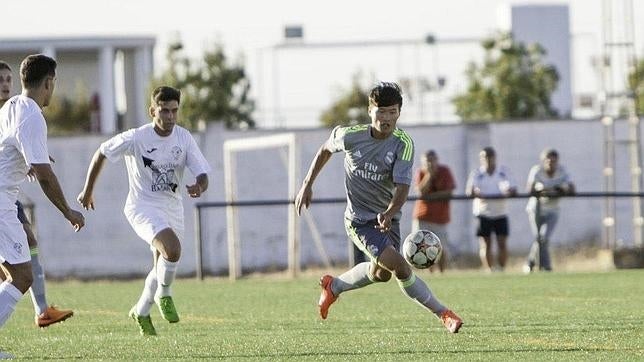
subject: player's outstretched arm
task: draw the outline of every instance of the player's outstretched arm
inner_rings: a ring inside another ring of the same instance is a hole
[[[52,169],[50,164],[31,164],[32,168],[39,183],[44,193],[56,208],[58,208],[66,219],[71,223],[75,231],[79,231],[85,224],[84,216],[79,212],[70,208],[65,198],[57,178]]]
[[[200,197],[207,189],[208,187],[208,179],[207,174],[203,173],[205,174],[201,174],[196,177],[196,183],[192,185],[186,185],[187,191],[190,196],[194,198]]]
[[[311,202],[313,193],[312,188],[314,182],[317,176],[323,167],[332,156],[332,152],[327,147],[326,143],[320,147],[311,164],[307,174],[299,191],[295,201],[295,204],[298,215],[301,215],[301,210],[302,206],[308,208]]]
[[[98,149],[94,155],[89,165],[85,183],[83,190],[80,193],[77,198],[77,201],[87,210],[94,209],[93,192],[94,187],[97,179],[103,166],[104,162],[106,158]]]

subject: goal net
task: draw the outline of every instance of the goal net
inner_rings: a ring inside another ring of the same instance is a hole
[[[257,223],[257,217],[262,218],[262,224],[276,224],[275,228],[286,227],[286,248],[288,257],[287,268],[290,276],[296,276],[301,269],[300,258],[300,230],[294,202],[299,186],[299,152],[294,132],[267,136],[226,140],[223,146],[225,194],[226,206],[228,264],[230,279],[236,279],[242,275],[242,252],[246,249],[240,231],[240,223]],[[322,261],[327,267],[331,264],[322,243],[320,233],[310,214],[304,209],[303,218],[307,225]],[[256,215],[249,217],[241,215],[243,207],[235,205],[245,193],[252,194],[253,201],[244,201],[244,206],[255,206]],[[252,176],[256,178],[253,182],[240,182],[243,177],[239,177],[238,168],[253,169]],[[279,180],[267,180],[275,175],[285,175],[287,179],[286,184],[286,198],[282,190],[274,190],[284,183]],[[279,214],[284,211],[272,212],[269,205],[278,205],[282,211],[286,205],[286,223],[280,222]],[[239,185],[252,185],[250,190],[238,190]],[[276,217],[278,221],[266,223],[265,218]],[[258,197],[259,193],[273,198],[268,200]],[[276,166],[287,172],[273,172]],[[268,207],[257,215],[258,207]],[[274,159],[279,158],[279,163]]]

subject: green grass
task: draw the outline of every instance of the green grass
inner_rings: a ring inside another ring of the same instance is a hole
[[[308,276],[295,280],[266,277],[253,277],[234,283],[224,279],[210,279],[204,282],[178,280],[174,287],[175,300],[182,322],[172,325],[162,320],[156,308],[151,315],[160,336],[146,338],[139,336],[135,323],[125,316],[138,297],[143,281],[125,282],[49,282],[48,287],[49,301],[75,310],[75,316],[66,322],[41,330],[34,326],[32,305],[29,297],[23,298],[12,317],[0,332],[0,349],[28,359],[140,359],[280,360],[382,360],[403,361],[452,360],[558,360],[609,360],[613,361],[644,360],[644,269],[598,273],[482,274],[474,272],[452,273],[442,276],[419,273],[441,300],[464,318],[465,324],[458,335],[448,334],[439,321],[403,296],[394,282],[374,285],[344,294],[332,308],[326,322],[317,317],[318,279]]]

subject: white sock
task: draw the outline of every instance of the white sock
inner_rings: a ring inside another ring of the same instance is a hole
[[[29,291],[30,291],[32,301],[36,315],[39,315],[45,312],[48,306],[45,294],[45,278],[44,269],[39,260],[39,252],[37,247],[30,248],[31,254],[31,260],[33,281]]]
[[[334,278],[331,287],[333,294],[336,296],[343,292],[355,289],[361,288],[374,283],[373,277],[370,272],[371,262],[363,262],[356,265],[351,269],[336,278]]]
[[[441,304],[439,300],[434,296],[429,288],[421,279],[416,277],[413,272],[412,275],[406,280],[397,280],[398,283],[401,290],[407,297],[433,312],[438,318],[447,308]]]
[[[178,262],[171,262],[167,260],[160,256],[157,263],[157,270],[158,288],[156,292],[156,297],[170,296],[171,292],[170,287],[175,278],[177,267]]]
[[[23,294],[13,285],[5,281],[0,284],[0,327],[2,327],[6,322],[15,309],[15,307],[21,298]]]
[[[154,303],[154,296],[156,292],[158,284],[157,277],[157,272],[155,268],[152,268],[145,279],[144,286],[142,293],[137,303],[136,308],[136,312],[138,316],[149,316],[151,307]]]

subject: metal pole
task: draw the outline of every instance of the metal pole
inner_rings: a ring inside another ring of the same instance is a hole
[[[202,255],[203,249],[203,238],[201,224],[201,209],[198,205],[195,209],[195,242],[196,264],[196,277],[199,281],[204,279],[203,272],[203,259]]]

